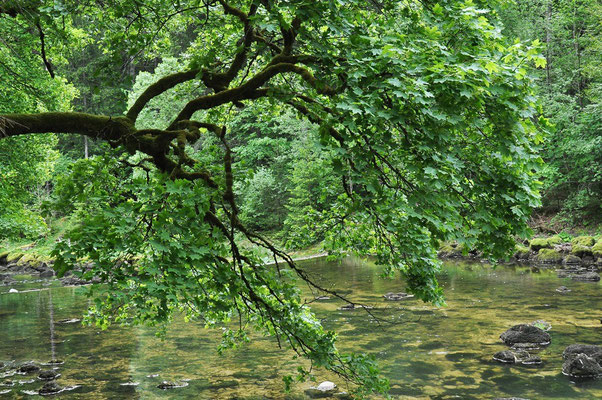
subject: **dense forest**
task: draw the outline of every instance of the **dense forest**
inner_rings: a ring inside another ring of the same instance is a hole
[[[99,276],[107,285],[95,288],[96,301],[88,321],[103,326],[122,321],[163,326],[177,312],[212,326],[240,317],[241,327],[225,332],[222,346],[233,347],[247,340],[247,327],[254,326],[313,361],[355,382],[366,392],[387,389],[369,356],[337,353],[334,332],[326,331],[300,299],[296,285],[302,281],[318,291],[329,292],[303,272],[288,253],[318,245],[334,256],[350,252],[372,256],[388,275],[401,274],[411,292],[427,302],[442,303],[442,292],[435,278],[439,243],[456,241],[501,260],[534,231],[548,233],[599,232],[602,216],[602,4],[594,0],[426,1],[181,0],[99,1],[18,0],[0,2],[0,253],[26,245],[53,259],[56,272],[63,275],[84,260],[94,262],[84,277]],[[299,379],[307,377],[310,371],[300,370]]]

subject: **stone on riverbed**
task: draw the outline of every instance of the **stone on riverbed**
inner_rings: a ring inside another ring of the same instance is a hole
[[[583,353],[579,353],[567,359],[563,365],[562,370],[563,374],[567,375],[574,378],[593,378],[602,376],[602,368],[596,359]]]
[[[164,381],[158,385],[156,386],[160,389],[165,390],[171,389],[180,388],[188,386],[188,382],[180,382]]]
[[[560,293],[568,293],[572,290],[565,286],[561,286],[557,288],[556,291]]]
[[[39,379],[47,381],[54,380],[61,376],[61,374],[54,370],[42,370],[38,376]]]
[[[570,277],[574,280],[583,281],[587,281],[596,282],[600,281],[600,276],[598,273],[594,272],[586,272],[584,273],[574,274]]]
[[[390,301],[399,301],[411,298],[415,296],[410,294],[402,292],[396,293],[389,292],[384,295],[383,296],[385,300]]]
[[[530,324],[520,324],[512,327],[500,335],[501,340],[507,345],[511,346],[520,343],[529,343],[541,345],[546,345],[550,343],[551,339],[549,334],[543,330]]]
[[[531,356],[521,361],[522,364],[525,365],[541,365],[542,363],[542,361],[540,357],[536,356]]]
[[[44,386],[37,392],[41,395],[48,395],[55,394],[60,392],[64,389],[55,382],[48,382],[44,384]]]
[[[567,347],[566,348],[563,353],[563,359],[567,360],[574,357],[578,354],[585,354],[596,359],[600,363],[602,363],[602,346],[595,345],[579,344],[574,344]]]
[[[316,387],[311,387],[304,392],[311,398],[318,398],[329,397],[335,395],[337,386],[333,382],[325,381],[321,383]]]
[[[602,346],[582,344],[574,344],[567,347],[563,353],[563,358],[565,361],[563,365],[562,372],[566,375],[576,378],[590,378],[602,376]]]
[[[508,350],[504,350],[494,354],[493,357],[494,360],[503,363],[513,364],[517,361],[515,355],[512,351]]]
[[[30,362],[22,364],[18,369],[18,372],[28,374],[28,373],[32,373],[40,371],[41,368],[37,365],[31,362]]]

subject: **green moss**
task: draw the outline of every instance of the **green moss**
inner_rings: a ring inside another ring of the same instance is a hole
[[[538,261],[546,263],[558,263],[562,262],[563,258],[562,254],[559,252],[553,249],[542,248],[537,255],[537,257]]]
[[[515,255],[514,253],[515,258],[520,259],[524,259],[528,258],[530,253],[530,249],[527,247],[516,243],[515,248]]]
[[[9,253],[10,252],[6,251],[4,252],[0,252],[0,260],[5,259],[8,257]]]
[[[554,245],[562,244],[564,242],[562,238],[558,235],[553,235],[555,236],[550,237],[547,239],[550,246],[551,248]]]
[[[602,257],[602,239],[601,239],[591,248],[592,252],[595,257]]]
[[[595,243],[595,239],[591,236],[581,236],[574,238],[571,242],[572,245],[575,246],[577,245],[589,247],[593,246]]]
[[[530,246],[531,250],[536,251],[537,251],[544,248],[550,248],[551,246],[548,242],[548,238],[533,238],[530,242]]]
[[[591,247],[586,246],[578,244],[572,246],[571,254],[575,255],[579,257],[589,256],[593,255]]]
[[[19,253],[18,252],[14,253],[10,253],[7,257],[7,262],[9,262],[10,263],[19,261],[23,256],[23,253]]]
[[[18,261],[21,263],[38,264],[40,261],[37,255],[32,253],[27,253],[23,255],[23,257]]]
[[[449,257],[450,256],[462,256],[465,248],[464,244],[460,244],[448,242],[443,242],[440,246],[439,251],[441,255],[445,257],[445,256]]]

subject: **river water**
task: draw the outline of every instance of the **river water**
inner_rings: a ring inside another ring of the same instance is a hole
[[[602,284],[559,279],[554,271],[533,267],[493,266],[477,263],[446,263],[440,275],[448,306],[437,308],[413,299],[396,302],[383,301],[382,294],[404,290],[399,279],[384,280],[379,277],[380,270],[369,262],[348,257],[342,262],[308,261],[302,264],[322,285],[339,289],[351,299],[374,306],[373,314],[392,323],[378,323],[364,310],[340,311],[341,301],[335,299],[313,302],[312,306],[327,328],[339,331],[339,348],[345,351],[367,352],[376,356],[386,377],[391,381],[391,397],[402,399],[489,399],[514,396],[530,399],[602,399],[602,379],[575,384],[561,373],[563,348],[572,343],[602,344]],[[112,327],[105,331],[75,323],[59,323],[63,320],[81,317],[88,304],[84,288],[65,288],[49,282],[31,282],[13,286],[21,293],[8,293],[9,287],[0,287],[0,362],[44,362],[54,358],[65,361],[57,369],[62,375],[57,382],[62,386],[76,386],[73,390],[57,395],[64,399],[305,399],[303,392],[311,383],[298,383],[288,395],[283,390],[282,375],[294,372],[299,362],[287,350],[279,350],[272,339],[255,336],[250,344],[218,356],[216,350],[221,331],[207,331],[199,324],[175,320],[165,341],[158,339],[150,327]],[[506,347],[499,340],[500,334],[514,324],[543,320],[551,324],[552,344],[536,353],[544,360],[542,366],[502,365],[492,360],[492,355]],[[28,382],[36,375],[14,375],[0,380],[0,398],[36,398],[32,393],[43,385],[40,381]],[[169,390],[156,388],[163,380],[184,381],[188,386]],[[345,384],[327,372],[317,371],[318,380],[333,380],[345,391]],[[566,294],[555,292],[561,284],[573,290]],[[14,386],[1,386],[6,380],[13,381]]]

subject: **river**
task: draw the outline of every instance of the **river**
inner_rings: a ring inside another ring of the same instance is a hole
[[[402,399],[489,399],[514,396],[530,399],[602,399],[602,379],[575,384],[561,373],[563,348],[572,343],[602,344],[602,284],[578,282],[559,278],[553,270],[512,266],[492,266],[479,263],[447,262],[440,274],[440,282],[444,288],[448,306],[439,308],[411,299],[400,302],[384,301],[382,294],[404,290],[399,279],[384,280],[379,277],[380,269],[367,261],[349,258],[339,263],[316,260],[302,262],[303,266],[324,286],[332,286],[347,294],[350,299],[374,306],[372,313],[390,322],[378,323],[364,310],[340,311],[341,301],[334,299],[313,302],[312,306],[327,328],[339,331],[339,348],[345,351],[367,352],[376,356],[386,377],[391,381],[391,397]],[[64,319],[80,318],[89,302],[82,287],[60,287],[57,281],[25,282],[14,286],[20,293],[8,293],[9,287],[0,287],[0,362],[43,362],[55,358],[65,362],[57,368],[62,375],[57,383],[76,388],[57,396],[64,399],[305,399],[303,392],[311,383],[296,384],[288,395],[283,392],[282,375],[294,372],[299,362],[287,350],[279,350],[272,339],[254,336],[252,343],[219,356],[216,351],[221,331],[204,329],[202,325],[177,319],[172,324],[164,341],[156,337],[153,329],[145,327],[112,327],[105,331],[75,323],[59,323]],[[544,360],[541,366],[505,365],[492,361],[492,354],[505,349],[498,337],[514,324],[530,322],[542,319],[551,324],[552,344],[536,353]],[[43,386],[40,381],[29,382],[34,375],[13,375],[0,380],[14,382],[14,386],[0,386],[0,398],[35,398],[34,391]],[[164,380],[185,382],[188,386],[169,390],[156,388]],[[344,383],[328,373],[317,371],[318,380],[332,380],[346,391]],[[554,290],[562,284],[573,290],[565,295]]]

